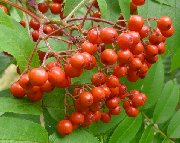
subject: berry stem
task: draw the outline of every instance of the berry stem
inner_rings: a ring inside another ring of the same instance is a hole
[[[149,117],[143,112],[142,113],[142,114],[149,123],[153,125],[154,130],[158,132],[159,134],[160,132],[160,135],[166,139],[171,143],[176,143],[174,141],[169,138],[166,134],[161,131]]]

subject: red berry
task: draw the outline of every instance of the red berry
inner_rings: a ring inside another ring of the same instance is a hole
[[[129,66],[131,70],[137,71],[138,70],[142,67],[142,63],[138,58],[134,58],[131,62]]]
[[[34,42],[36,42],[39,38],[39,31],[38,30],[34,30],[32,33],[32,37]]]
[[[105,96],[107,99],[109,97],[111,93],[110,88],[104,85],[100,87],[104,90]]]
[[[94,89],[93,87],[91,91],[93,98],[94,103],[95,102],[98,102],[104,99],[105,99],[105,94],[104,90],[100,87],[94,87]]]
[[[120,83],[119,86],[119,93],[120,97],[127,93],[127,86],[124,84]]]
[[[131,48],[131,47],[133,44],[133,38],[130,33],[121,33],[118,38],[118,45],[120,48],[121,49],[127,49]]]
[[[140,95],[142,94],[137,94],[133,96],[132,99],[132,103],[133,107],[138,107],[144,105],[145,102],[144,101],[142,96]]]
[[[83,124],[84,122],[84,115],[79,112],[73,112],[69,118],[72,123],[75,124]]]
[[[42,99],[43,95],[42,91],[36,91],[38,92],[28,93],[27,92],[27,96],[30,101],[34,102],[38,101]]]
[[[41,87],[41,91],[46,92],[51,92],[54,88],[54,86],[47,80]]]
[[[51,84],[56,85],[54,86],[61,84],[63,80],[64,81],[66,77],[65,74],[65,72],[59,67],[54,67],[49,71],[48,76],[48,80],[49,80]]]
[[[81,105],[85,107],[88,107],[92,105],[93,103],[93,95],[89,92],[83,92],[79,94],[79,100]]]
[[[130,100],[125,100],[123,103],[123,107],[125,110],[132,106],[132,101]]]
[[[141,39],[142,39],[148,36],[150,31],[150,28],[147,26],[145,24],[139,32]]]
[[[129,32],[133,40],[133,45],[131,46],[136,46],[140,41],[140,36],[138,32],[132,31],[130,32]]]
[[[136,117],[137,116],[139,112],[137,111],[139,110],[133,107],[130,107],[125,110],[128,116],[131,117]]]
[[[169,30],[165,31],[161,31],[162,35],[165,37],[171,37],[174,33],[174,27],[172,25],[171,28]]]
[[[131,48],[131,52],[135,55],[138,55],[143,53],[144,51],[144,47],[142,43],[138,43],[137,45]]]
[[[45,25],[43,28],[43,32],[46,34],[51,34],[53,32],[53,28],[49,25]]]
[[[100,72],[99,72],[95,74],[94,74],[91,79],[92,84],[95,84],[93,85],[98,86],[104,84],[106,81],[106,75],[104,73]]]
[[[114,108],[109,110],[109,111],[111,115],[119,115],[121,111],[121,108],[118,106]]]
[[[128,26],[129,30],[134,31],[135,31],[139,32],[142,28],[144,24],[144,21],[142,17],[138,15],[132,15],[129,20],[128,22]]]
[[[100,111],[96,111],[94,114],[94,121],[96,122],[100,120],[101,118],[101,112]]]
[[[24,89],[20,86],[19,82],[16,82],[12,84],[10,88],[10,91],[13,96],[17,98],[21,98],[25,96],[25,94],[26,94]]]
[[[100,33],[98,29],[96,28],[92,28],[94,29],[89,30],[87,36],[88,41],[92,43],[93,44],[98,44],[102,41],[101,40],[99,36]]]
[[[91,16],[92,17],[96,18],[100,18],[101,17],[101,13],[98,9],[98,11],[93,13]],[[99,22],[99,20],[94,20],[95,22]]]
[[[154,56],[158,54],[158,50],[157,46],[153,45],[148,45],[146,48],[146,55],[150,57]]]
[[[62,8],[61,4],[57,3],[52,3],[52,5],[50,7],[51,13],[56,14],[60,14]]]
[[[25,21],[21,20],[19,23],[20,23],[25,29],[26,25]]]
[[[158,50],[158,54],[162,54],[166,51],[166,47],[165,43],[162,42],[157,45]]]
[[[138,6],[144,5],[145,1],[146,0],[132,0],[133,3]]]
[[[137,11],[137,5],[132,2],[130,2],[130,13],[132,14]]]
[[[170,29],[172,25],[172,19],[171,21],[170,17],[166,16],[162,16],[162,17],[158,19],[157,26],[161,31],[166,31]]]
[[[49,62],[46,66],[46,70],[49,71],[54,67],[60,67],[60,63],[56,62]]]
[[[118,53],[118,58],[120,62],[120,63],[127,64],[131,62],[133,58],[133,54],[129,51],[131,50],[122,50],[118,51],[117,55]]]
[[[107,100],[106,101],[106,105],[109,109],[113,109],[117,107],[118,105],[119,107],[119,101],[120,101],[119,97],[114,97],[112,98],[111,98]]]
[[[43,13],[46,13],[48,10],[48,5],[45,3],[39,3],[38,6],[39,11]]]
[[[137,75],[137,71],[132,70],[128,70],[127,77],[128,81],[132,82],[136,82],[139,78],[138,73]]]
[[[29,25],[29,26],[35,30],[38,30],[40,27],[40,23],[36,20],[33,18],[31,18]]]
[[[0,5],[0,9],[2,9],[7,15],[8,12],[8,8],[7,10],[6,6],[2,5]]]
[[[116,52],[111,49],[108,49],[104,50],[101,54],[101,60],[103,64],[107,65],[111,65],[116,63],[118,58],[117,54],[116,53]]]
[[[77,53],[70,58],[70,63],[72,66],[72,67],[81,69],[82,68],[83,68],[85,63],[85,59],[83,55],[81,53]]]
[[[119,94],[119,87],[118,86],[114,88],[110,88],[111,93],[109,97],[112,97],[120,95]]]
[[[25,89],[30,85],[29,79],[29,75],[27,74],[25,74],[21,76],[18,82],[19,82],[20,86]]]
[[[65,88],[69,87],[69,86],[71,83],[71,78],[67,76],[64,78],[66,79],[62,79],[64,80],[59,83],[55,85],[57,86],[55,87],[61,88]]]
[[[96,64],[96,60],[93,58],[95,57],[86,52],[83,52],[82,55],[84,58],[84,69],[90,70],[93,69]]]
[[[118,78],[120,78],[126,75],[127,73],[127,67],[126,66],[122,66],[116,65],[115,67],[114,65],[113,74],[114,75]]]
[[[54,3],[61,3],[59,4],[63,3],[64,0],[53,0]]]
[[[106,113],[102,113],[101,116],[101,120],[103,123],[107,123],[111,120],[111,116],[110,116],[109,112],[104,112]]]
[[[64,136],[70,134],[72,132],[73,128],[72,126],[73,126],[71,122],[72,121],[66,120],[62,120],[58,122],[57,126],[57,130],[60,135]]]
[[[38,86],[42,86],[47,81],[48,77],[48,73],[42,68],[33,68],[29,73],[29,79],[32,85]]]
[[[115,42],[118,36],[118,33],[117,32],[114,28],[106,27],[100,30],[100,37],[103,43],[107,44],[111,44],[111,43]]]
[[[82,69],[78,69],[71,66],[73,65],[69,64],[65,64],[64,69],[65,74],[70,77],[73,78],[74,77],[78,77],[82,74],[83,70]]]
[[[119,84],[119,80],[116,76],[112,75],[110,75],[107,79],[106,84],[108,87],[113,88],[117,87]]]
[[[86,52],[92,55],[97,51],[97,45],[93,45],[93,44],[87,41],[85,41],[85,42],[81,44],[82,51],[85,52]]]

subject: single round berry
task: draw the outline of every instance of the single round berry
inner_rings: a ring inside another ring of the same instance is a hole
[[[137,45],[131,48],[131,52],[135,55],[138,55],[143,53],[144,51],[144,47],[142,43],[138,43]]]
[[[129,108],[125,108],[127,109],[125,110],[127,115],[130,117],[136,117],[137,116],[139,112],[138,113],[138,109],[135,108],[130,106]]]
[[[113,75],[114,75],[118,78],[120,78],[126,75],[127,73],[127,67],[126,66],[122,66],[116,65],[115,67],[114,65],[113,71]]]
[[[52,5],[50,7],[51,13],[56,14],[54,15],[59,14],[60,14],[62,8],[61,4],[57,3],[52,3]]]
[[[6,6],[0,4],[0,9],[2,9],[7,15],[8,12],[8,8],[7,10]]]
[[[46,92],[51,92],[54,88],[54,86],[47,80],[41,87],[41,91]]]
[[[89,30],[87,36],[88,41],[92,43],[93,44],[99,44],[101,42],[100,35],[99,37],[100,33],[99,30],[96,28],[92,28],[94,29]]]
[[[152,57],[158,54],[158,50],[157,46],[153,45],[148,45],[146,48],[146,55],[150,57]]]
[[[104,84],[106,81],[106,75],[104,73],[100,72],[97,72],[99,73],[95,73],[91,78],[91,81],[93,85],[98,86]]]
[[[70,58],[70,63],[72,66],[72,67],[81,69],[82,68],[83,68],[85,63],[85,59],[83,55],[81,53],[77,53]]]
[[[142,28],[139,32],[141,39],[142,39],[148,36],[150,31],[150,28],[148,26],[144,25],[143,26]]]
[[[135,4],[131,1],[130,4],[130,13],[132,14],[137,11],[137,5]]]
[[[34,30],[32,33],[32,37],[34,42],[36,42],[39,38],[39,31],[38,30]]]
[[[119,97],[114,97],[112,98],[111,98],[107,100],[106,101],[106,105],[109,109],[113,109],[117,107],[118,105],[119,107],[119,101],[120,101]]]
[[[19,82],[20,86],[25,89],[31,84],[29,80],[29,75],[27,74],[23,74],[20,78],[18,82]]]
[[[123,103],[123,107],[125,110],[132,106],[132,101],[130,100],[125,100]]]
[[[45,83],[48,79],[48,73],[42,68],[33,68],[29,73],[29,79],[32,85],[38,86],[42,86],[44,83],[45,85]]]
[[[105,85],[101,86],[101,87],[104,91],[106,99],[107,98],[110,96],[111,92],[110,88]]]
[[[129,51],[131,50],[122,50],[118,51],[117,55],[118,53],[118,58],[120,62],[120,63],[125,64],[127,64],[131,62],[133,58],[133,54]]]
[[[131,62],[129,66],[131,70],[137,71],[138,70],[142,67],[142,63],[141,60],[137,59],[139,58],[134,58]]]
[[[93,88],[92,88],[91,92],[93,96],[93,100],[94,102],[98,102],[105,99],[105,94],[104,90],[100,87],[95,87]]]
[[[127,73],[127,77],[128,81],[132,82],[136,82],[139,78],[138,73],[137,75],[137,71],[136,71],[129,69]]]
[[[54,67],[49,71],[48,75],[48,79],[50,83],[56,86],[60,84],[65,80],[66,76],[64,71],[59,67]]]
[[[162,17],[158,19],[157,26],[161,31],[166,31],[170,29],[172,25],[172,19],[171,21],[170,17],[166,16],[162,16]]]
[[[100,37],[103,43],[107,44],[111,44],[111,43],[115,42],[118,36],[118,33],[117,32],[114,28],[106,27],[100,30]]]
[[[103,64],[108,65],[112,65],[116,63],[118,58],[117,54],[116,53],[116,52],[111,49],[108,49],[104,50],[101,54],[101,60]]]
[[[83,124],[84,122],[84,115],[82,113],[78,112],[73,112],[70,116],[69,118],[72,123],[75,124]]]
[[[119,115],[121,112],[121,108],[118,106],[114,108],[109,110],[109,111],[111,115]]]
[[[119,96],[122,97],[123,95],[127,94],[127,86],[124,84],[120,83],[119,86]]]
[[[84,58],[84,67],[83,65],[84,69],[90,70],[93,69],[96,63],[94,63],[94,61],[93,56],[86,52],[82,52],[84,53],[81,53]]]
[[[84,69],[78,69],[71,66],[73,65],[69,64],[65,64],[64,67],[64,71],[66,75],[72,78],[74,77],[78,77],[82,74],[83,70]]]
[[[118,45],[120,48],[121,49],[127,49],[131,48],[131,47],[133,44],[133,38],[130,33],[121,33],[118,37]]]
[[[85,41],[85,42],[81,44],[81,48],[83,52],[86,52],[92,55],[97,51],[97,47],[96,43],[95,45],[89,42],[90,41]]]
[[[53,32],[53,28],[49,25],[45,25],[43,28],[43,32],[46,34],[49,34]]]
[[[38,30],[40,28],[40,24],[36,19],[32,18],[31,19],[29,25],[29,26],[35,30]]]
[[[39,101],[43,98],[43,94],[42,91],[36,91],[38,92],[27,93],[27,96],[30,101],[34,102]]]
[[[25,96],[25,94],[26,94],[24,89],[20,86],[19,82],[16,82],[12,84],[10,88],[10,91],[13,96],[17,98],[21,98]]]
[[[131,46],[136,46],[140,41],[140,36],[138,32],[132,31],[130,32],[129,32],[133,40],[133,45]]]
[[[158,54],[162,54],[166,51],[166,47],[165,43],[162,42],[157,45],[158,50]]]
[[[101,118],[101,112],[100,111],[96,111],[94,114],[94,121],[96,122],[100,120]]]
[[[169,30],[165,31],[161,31],[162,35],[165,37],[171,37],[174,33],[174,27],[172,25],[171,28]]]
[[[92,105],[93,103],[93,95],[89,92],[83,92],[79,94],[79,96],[80,104],[85,107],[88,107]]]
[[[109,97],[112,97],[120,95],[119,94],[119,87],[118,86],[114,88],[109,88],[111,92],[111,93]]]
[[[144,103],[143,95],[142,97],[141,94],[137,94],[133,96],[132,99],[132,103],[133,107],[138,107],[144,105],[145,101]]]
[[[135,31],[139,32],[142,28],[144,24],[144,21],[142,17],[138,15],[132,15],[129,20],[128,22],[128,26],[129,30],[134,31]]]
[[[55,61],[56,62],[49,62],[46,66],[46,70],[49,71],[53,68],[56,67],[60,67],[61,66],[60,63],[59,63]]]
[[[117,87],[119,84],[119,80],[116,76],[112,75],[110,75],[107,79],[106,84],[108,87],[113,88]]]
[[[111,120],[111,116],[110,116],[109,112],[104,112],[106,113],[102,113],[101,116],[101,120],[103,123],[107,123]]]
[[[58,122],[57,126],[57,130],[60,135],[64,136],[70,134],[72,132],[73,128],[72,126],[73,126],[71,122],[72,121],[66,120],[62,120]]]
[[[48,5],[45,3],[39,3],[38,6],[39,11],[43,13],[46,13],[48,10]]]

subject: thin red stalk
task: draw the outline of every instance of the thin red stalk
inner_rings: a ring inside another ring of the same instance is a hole
[[[64,42],[69,44],[73,44],[74,43],[68,40],[63,39],[59,37],[53,36],[48,37],[51,38],[52,38],[63,41]]]

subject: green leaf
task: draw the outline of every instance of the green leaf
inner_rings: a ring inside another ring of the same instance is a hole
[[[180,138],[180,110],[178,110],[173,117],[170,122],[167,130],[167,135],[172,138]]]
[[[43,101],[44,108],[45,106],[46,108],[51,116],[51,117],[57,121],[58,121],[64,117],[64,101],[63,103],[64,99],[65,91],[64,89],[55,89],[53,92],[45,94]]]
[[[129,19],[130,15],[130,0],[118,0],[119,2],[120,7],[122,14],[125,19]]]
[[[142,116],[141,113],[138,117],[134,118],[126,117],[118,126],[115,130],[111,137],[110,138],[109,142],[107,143],[128,143],[134,138],[140,127],[142,122]]]
[[[41,109],[39,103],[33,103],[29,101],[26,99],[16,99],[12,97],[0,97],[0,112],[10,112],[22,114],[40,115],[41,111]]]
[[[48,139],[48,134],[46,130],[38,124],[30,121],[21,119],[13,118],[4,117],[0,117],[0,142],[3,143],[12,143],[10,142],[17,143],[47,143]]]
[[[108,14],[108,10],[106,0],[98,0],[98,5],[100,9],[101,13],[101,17],[105,19],[107,18]]]
[[[174,54],[172,58],[171,64],[172,62],[171,67],[171,69],[174,70],[178,68],[180,68],[180,61],[179,63],[180,59],[180,49],[177,49]]]
[[[56,133],[53,134],[49,137],[50,143],[99,143],[98,139],[96,138],[91,134],[84,130],[80,129],[74,131],[72,131],[74,132],[69,135],[64,137],[59,137],[61,136]]]
[[[5,14],[4,12],[0,11],[0,40],[0,50],[1,50],[5,51],[14,56],[17,61],[17,63],[22,71],[26,66],[28,60],[32,51],[34,45],[32,41],[29,37],[28,34],[27,30],[21,26],[18,22],[14,21],[11,17]],[[34,67],[39,66],[39,60],[37,54],[35,54],[31,66]]]
[[[113,21],[111,22],[116,22],[118,19],[120,15],[121,11],[119,5],[118,0],[106,0],[107,5],[108,9],[108,15],[109,13],[108,18],[108,20]]]
[[[122,113],[118,116],[113,116],[110,122],[105,124],[99,121],[100,122],[94,123],[86,130],[89,132],[95,135],[103,134],[105,133],[116,126],[116,125],[124,119],[125,115],[124,111],[123,113]]]
[[[154,135],[154,131],[151,125],[149,125],[144,131],[140,140],[139,143],[152,143],[153,141]]]
[[[160,96],[155,108],[153,116],[154,121],[157,123],[163,123],[169,119],[173,114],[175,110],[177,104],[179,100],[179,88],[176,81],[170,81],[166,83],[162,92],[161,96]]]
[[[146,109],[147,109],[153,106],[157,101],[157,100],[161,93],[162,87],[163,89],[164,75],[164,69],[161,58],[159,58],[158,62],[151,67],[145,79],[144,78],[144,82],[143,86],[142,91],[147,95],[148,99],[144,107]]]
[[[84,70],[81,76],[79,77],[73,78],[72,81],[73,84],[80,84],[91,83],[91,78],[93,74],[97,72],[97,69],[95,68],[91,70]]]

